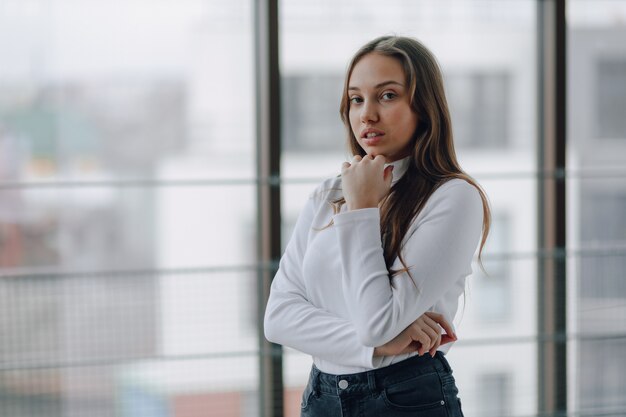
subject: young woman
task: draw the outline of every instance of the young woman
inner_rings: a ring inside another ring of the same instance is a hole
[[[451,368],[444,356],[456,338],[451,327],[478,242],[482,251],[489,229],[490,213],[487,198],[476,182],[461,170],[454,152],[451,126],[440,69],[433,55],[418,41],[405,37],[385,36],[367,43],[356,54],[348,66],[340,109],[353,159],[342,164],[340,176],[326,180],[311,194],[297,222],[274,279],[265,313],[265,334],[268,340],[313,355],[313,367],[302,400],[302,416],[463,416]]]

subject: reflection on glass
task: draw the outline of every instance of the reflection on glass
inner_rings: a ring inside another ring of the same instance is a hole
[[[510,398],[511,394],[511,375],[505,372],[491,373],[488,372],[479,376],[478,388],[482,399],[480,403],[480,411],[478,414],[483,417],[500,417],[510,415],[508,408],[511,402]]]
[[[308,183],[283,187],[283,245],[308,195],[321,180],[339,174],[341,164],[347,157],[344,128],[340,121],[338,107],[347,61],[360,46],[377,36],[391,34],[414,36],[424,42],[438,58],[443,69],[458,155],[461,165],[483,185],[491,200],[494,217],[493,234],[485,255],[486,277],[475,263],[466,294],[468,304],[462,317],[459,308],[460,334],[465,340],[527,336],[532,339],[535,332],[536,285],[536,159],[535,155],[536,85],[536,2],[531,0],[489,1],[424,1],[409,3],[398,0],[387,2],[384,8],[374,1],[320,1],[313,7],[296,1],[284,0],[280,3],[281,81],[284,117],[282,121],[283,147],[281,172],[286,182],[304,178],[311,179]],[[529,358],[527,363],[510,364],[511,350],[518,346],[482,346],[478,351],[460,343],[451,350],[456,374],[465,376],[463,400],[472,416],[489,411],[478,407],[483,395],[472,387],[479,383],[480,368],[505,359],[510,363],[502,368],[510,377],[512,393],[524,392],[524,403],[504,394],[495,413],[504,409],[521,416],[535,413],[534,346],[529,344],[518,351],[519,357]],[[305,385],[311,361],[303,354],[285,364],[285,394],[287,410],[297,409],[300,399],[295,393]]]
[[[511,254],[510,234],[512,226],[509,219],[505,215],[497,214],[492,216],[492,220],[489,240],[485,247],[485,259],[483,263],[484,269],[476,268],[474,284],[478,297],[475,301],[478,308],[478,315],[481,321],[489,322],[506,321],[511,320],[513,300],[512,275],[510,267],[513,263],[505,258]]]
[[[626,106],[626,29],[623,24],[626,14],[626,0],[605,1],[571,0],[568,4],[568,104],[568,166],[577,174],[570,177],[568,192],[568,244],[572,249],[568,264],[570,318],[569,331],[577,336],[568,344],[568,352],[572,357],[568,364],[568,395],[572,411],[590,415],[611,414],[623,414],[626,409],[626,382],[619,370],[626,369],[626,348],[624,342],[626,331],[626,286],[624,278],[626,267],[626,172],[626,121],[623,110]]]
[[[596,96],[596,100],[598,109],[595,130],[599,138],[606,139],[611,139],[624,140],[626,129],[626,119],[620,109],[626,109],[626,56],[613,56],[599,59],[596,64],[596,70],[597,74],[595,90],[597,91]]]
[[[0,293],[0,416],[206,416],[209,409],[220,415],[255,416],[257,411],[256,324],[256,229],[254,169],[254,79],[251,1],[180,1],[116,0],[95,3],[78,0],[10,0],[0,2]],[[238,355],[248,354],[248,359],[219,361],[223,366],[190,365],[189,359]]]
[[[537,364],[536,343],[531,336],[527,342],[516,340],[511,341],[501,340],[501,344],[488,341],[456,346],[448,354],[448,359],[452,366],[462,370],[461,372],[454,371],[464,415],[480,417],[487,416],[499,417],[510,416],[527,416],[536,415],[536,373],[531,371]],[[531,368],[525,372],[521,368]],[[482,360],[483,356],[489,360]]]
[[[510,145],[509,131],[512,123],[508,120],[512,103],[510,90],[512,82],[507,72],[469,72],[451,73],[446,78],[447,93],[455,131],[455,144],[458,149],[502,149]]]
[[[323,153],[331,151],[343,151],[346,143],[337,139],[342,137],[344,133],[344,128],[338,116],[339,98],[338,93],[343,86],[343,78],[337,74],[330,75],[313,72],[308,73],[288,74],[282,77],[282,98],[283,116],[282,149],[287,152],[304,152]]]
[[[256,365],[257,359],[253,356],[242,356],[234,358],[176,361],[140,361],[108,366],[93,366],[47,370],[26,370],[6,372],[0,386],[3,395],[0,404],[0,411],[3,416],[22,417],[106,416],[127,417],[157,416],[212,417],[231,416],[254,417],[259,415],[256,382],[258,378]]]

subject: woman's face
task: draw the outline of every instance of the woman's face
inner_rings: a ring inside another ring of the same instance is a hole
[[[387,162],[395,161],[409,155],[411,151],[411,139],[417,127],[418,117],[411,107],[406,79],[402,65],[397,59],[376,53],[369,53],[360,59],[353,69],[348,83],[349,113],[349,118],[352,131],[359,144],[368,155],[374,156],[381,155],[385,156]]]

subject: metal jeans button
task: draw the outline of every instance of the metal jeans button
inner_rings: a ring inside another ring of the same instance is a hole
[[[344,380],[340,380],[338,384],[338,385],[340,389],[346,389],[349,385],[348,381]]]

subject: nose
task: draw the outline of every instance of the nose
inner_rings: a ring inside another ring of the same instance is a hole
[[[371,122],[378,122],[378,111],[374,103],[368,100],[363,103],[362,110],[360,116],[361,122],[367,124]]]

